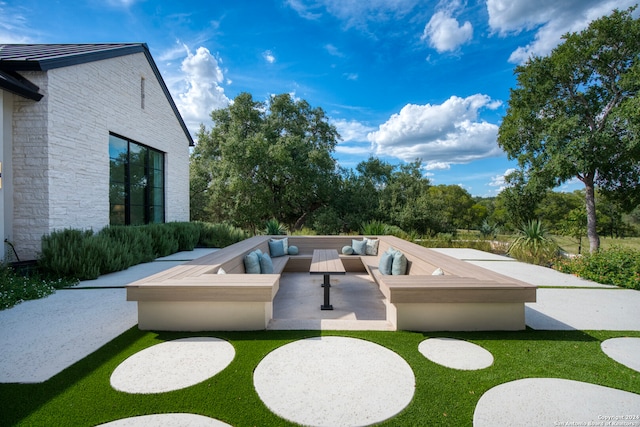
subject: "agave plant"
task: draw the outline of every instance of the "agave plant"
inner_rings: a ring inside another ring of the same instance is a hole
[[[286,235],[288,231],[287,227],[274,218],[271,219],[266,222],[265,235]]]
[[[559,247],[555,241],[548,234],[541,221],[537,220],[531,220],[522,226],[517,236],[509,247],[508,254],[519,260],[539,265],[550,265],[558,253]]]
[[[390,229],[388,225],[380,221],[373,220],[366,223],[362,224],[361,231],[363,235],[385,235],[390,234]]]
[[[490,223],[489,221],[485,219],[482,224],[479,230],[480,234],[481,234],[482,238],[488,239],[489,238],[495,238],[498,232],[498,228],[497,224]]]

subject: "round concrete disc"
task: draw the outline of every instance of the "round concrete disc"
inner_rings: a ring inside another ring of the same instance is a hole
[[[620,419],[616,420],[606,417],[637,414],[640,407],[640,395],[616,389],[578,381],[552,378],[529,378],[501,384],[489,390],[480,398],[474,413],[473,427],[491,427],[521,425],[526,426],[610,425],[606,422],[620,422]]]
[[[232,345],[226,341],[217,338],[207,337],[194,337],[165,342],[145,349],[129,357],[116,368],[111,376],[111,386],[117,390],[129,393],[145,394],[166,392],[185,388],[203,381],[215,375],[224,369],[234,359],[235,351]]]
[[[450,368],[462,370],[477,370],[486,368],[492,365],[494,360],[492,354],[485,349],[473,343],[461,340],[450,338],[431,338],[421,342],[419,346],[419,351],[426,357],[433,362]]]
[[[623,337],[619,338],[608,339],[601,343],[601,347],[604,353],[614,360],[636,371],[640,372],[640,338],[632,337]],[[640,420],[638,420],[638,425],[640,425]]]
[[[282,346],[266,356],[257,367],[254,373],[254,385],[260,397],[269,409],[278,415],[290,421],[309,426],[353,426],[374,424],[395,416],[411,402],[415,387],[415,377],[409,365],[397,354],[377,344],[358,339],[342,337],[321,337],[301,340]]]
[[[231,427],[230,425],[218,420],[195,414],[181,413],[174,413],[172,414],[158,414],[142,416],[132,417],[118,420],[97,426],[98,427],[173,427],[178,426],[201,427]]]

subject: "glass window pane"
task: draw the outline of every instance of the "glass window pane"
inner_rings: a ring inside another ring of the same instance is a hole
[[[121,138],[117,137],[113,135],[109,135],[109,157],[113,159],[120,158],[123,154],[125,158],[127,153],[128,147],[128,142]]]
[[[150,222],[157,223],[163,223],[164,221],[164,209],[160,206],[151,206],[150,209]]]
[[[116,182],[125,183],[125,170],[126,156],[122,157],[124,158],[112,159],[110,161],[110,182]]]
[[[164,169],[164,158],[163,153],[154,150],[150,150],[150,168],[157,169],[157,170]]]
[[[121,204],[113,205],[113,203],[110,207],[110,225],[125,225],[125,205]]]
[[[109,196],[110,204],[115,205],[124,205],[125,204],[126,188],[124,183],[116,183],[112,182],[110,185],[110,189]]]
[[[141,225],[145,224],[145,210],[143,205],[134,205],[132,204],[130,208],[130,225]]]
[[[151,191],[150,203],[153,205],[159,206],[164,204],[163,192],[163,188],[152,188]]]
[[[145,203],[145,187],[141,186],[137,186],[131,185],[130,192],[130,202],[133,206],[133,204],[140,205],[144,205]]]

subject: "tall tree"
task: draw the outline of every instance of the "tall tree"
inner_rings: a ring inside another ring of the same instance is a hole
[[[336,163],[332,155],[339,135],[320,108],[313,108],[304,100],[294,100],[287,94],[273,96],[267,104],[255,101],[249,93],[241,93],[228,108],[213,111],[211,115],[214,125],[208,133],[203,127],[198,135],[198,141],[191,158],[191,196],[200,210],[197,215],[202,219],[231,222],[239,226],[258,229],[266,219],[274,218],[293,227],[303,222],[306,216],[326,203],[334,186],[333,181],[337,178]]]
[[[517,159],[526,182],[536,187],[554,188],[574,177],[585,185],[585,202],[588,222],[587,231],[591,252],[599,249],[599,237],[597,232],[595,191],[597,186],[606,192],[615,194],[629,206],[637,203],[640,191],[640,127],[639,102],[636,96],[640,87],[640,21],[631,17],[635,7],[624,11],[615,10],[611,15],[593,21],[583,32],[566,34],[563,43],[554,49],[549,56],[532,58],[515,69],[518,85],[511,92],[507,114],[499,130],[498,143],[508,154],[511,159]]]

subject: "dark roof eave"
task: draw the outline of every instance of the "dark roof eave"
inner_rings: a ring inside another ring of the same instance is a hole
[[[40,101],[42,99],[43,95],[39,93],[39,87],[32,83],[28,80],[18,74],[13,72],[0,70],[0,88],[25,98],[36,101]]]

